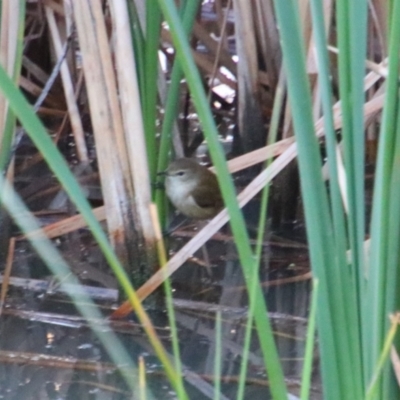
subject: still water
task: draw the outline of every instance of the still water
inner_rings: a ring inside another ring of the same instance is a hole
[[[52,294],[11,286],[0,322],[0,399],[140,399],[137,373],[132,370],[132,380],[138,389],[133,396],[99,341],[65,296],[58,294]],[[227,228],[220,233],[174,274],[172,280],[174,303],[184,381],[190,400],[213,399],[215,357],[218,351],[221,362],[221,399],[236,399],[237,383],[241,365],[248,306],[248,299],[236,249]],[[307,248],[302,227],[298,225],[287,232],[270,233],[265,239],[261,266],[259,273],[289,391],[294,396],[298,395],[302,366],[310,292],[310,282]],[[133,360],[144,360],[148,398],[173,400],[176,396],[167,379],[164,372],[133,313],[123,321],[114,321],[111,325]],[[254,330],[250,348],[245,399],[269,399],[268,383],[257,336]],[[168,320],[161,292],[144,303],[148,312],[167,351],[172,354]],[[46,270],[29,250],[21,244],[17,246],[15,271],[30,279],[45,279]],[[169,240],[171,253],[180,248],[197,229],[178,228]],[[105,319],[117,304],[117,300],[98,300]],[[315,351],[315,375],[313,379],[313,399],[319,399],[318,355]],[[222,319],[221,340],[222,346],[218,350],[215,323],[218,310]],[[100,273],[99,277],[89,277],[85,283],[99,288],[108,282]],[[95,247],[91,247],[89,260],[92,264],[100,260]],[[67,253],[71,243],[67,240],[58,246]],[[100,329],[109,329],[108,325],[98,322]],[[32,265],[36,266],[33,276]]]

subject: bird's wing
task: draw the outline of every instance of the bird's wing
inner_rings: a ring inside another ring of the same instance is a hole
[[[202,208],[208,208],[213,207],[218,208],[222,208],[223,202],[221,194],[218,186],[214,187],[202,186],[197,188],[192,192],[192,196],[197,205]]]

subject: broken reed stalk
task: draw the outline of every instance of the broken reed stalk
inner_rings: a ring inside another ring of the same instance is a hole
[[[115,0],[110,2],[115,39],[115,46],[114,50],[116,61],[116,68],[118,83],[120,103],[121,107],[127,151],[130,169],[130,175],[133,180],[134,194],[136,210],[137,214],[136,219],[141,229],[147,248],[154,249],[156,239],[149,208],[151,200],[151,187],[144,128],[143,123],[141,102],[132,42],[128,12],[126,3]]]
[[[23,42],[23,38],[25,15],[25,2],[5,0],[1,2],[0,55],[0,61],[2,66],[7,72],[14,82],[18,82],[22,62]],[[14,178],[14,162],[9,163],[10,158],[9,154],[12,147],[16,122],[15,116],[9,108],[8,103],[4,96],[0,94],[0,173],[4,174],[11,183]],[[13,245],[10,241],[11,224],[9,215],[3,210],[3,206],[0,204],[0,258],[7,253],[7,247]]]
[[[82,57],[83,66],[95,139],[103,193],[106,210],[108,231],[109,237],[120,259],[125,266],[131,265],[138,270],[140,265],[152,264],[154,259],[154,247],[149,248],[149,233],[144,240],[144,228],[142,219],[138,215],[144,213],[142,204],[138,204],[134,189],[145,194],[148,189],[148,181],[141,177],[140,184],[144,186],[133,189],[130,163],[127,152],[132,153],[132,143],[127,148],[126,129],[134,130],[133,121],[126,116],[127,110],[121,110],[121,103],[118,96],[122,95],[122,108],[127,106],[128,99],[134,101],[134,97],[130,99],[134,90],[122,75],[121,55],[122,49],[117,49],[117,60],[120,83],[127,87],[122,87],[118,89],[106,27],[105,17],[99,1],[89,2],[79,0],[69,3],[74,15]],[[131,44],[125,41],[126,46],[125,50],[131,55]],[[117,33],[123,40],[125,34],[118,29]],[[142,159],[140,167],[145,175],[144,163]],[[139,172],[135,172],[135,185],[139,183],[137,177]],[[132,65],[128,69],[132,74]],[[88,36],[87,32],[96,33]],[[124,124],[124,116],[128,118]],[[118,11],[113,7],[114,12]]]
[[[1,2],[1,21],[0,44],[0,58],[2,66],[5,68],[9,76],[14,76],[14,71],[16,59],[17,44],[19,24],[19,18],[20,6],[19,2],[15,2],[8,0],[6,0]],[[0,143],[2,142],[8,109],[8,105],[4,97],[5,96],[0,96]]]
[[[10,280],[11,271],[14,259],[15,246],[15,242],[16,242],[15,238],[11,238],[9,242],[8,252],[4,272],[2,278],[2,282],[0,298],[0,316],[2,315],[8,289]]]

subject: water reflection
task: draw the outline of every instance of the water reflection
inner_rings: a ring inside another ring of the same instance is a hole
[[[59,294],[45,295],[18,288],[11,288],[8,297],[8,307],[4,310],[0,323],[0,399],[132,399],[131,395],[116,367],[109,360],[108,356],[97,339],[67,299]],[[238,377],[242,360],[243,344],[247,316],[248,298],[234,243],[226,229],[205,245],[207,257],[202,249],[173,275],[174,298],[181,356],[187,390],[191,399],[208,399],[214,397],[213,386],[216,347],[215,324],[216,311],[222,311],[222,399],[236,399]],[[271,236],[265,243],[259,274],[273,327],[277,344],[289,390],[294,395],[298,394],[304,348],[310,289],[307,247],[295,237],[284,239],[280,236]],[[142,355],[146,366],[149,398],[172,399],[176,397],[155,355],[135,317],[131,315],[127,320],[114,322],[112,326],[134,361]],[[256,332],[253,332],[248,362],[248,372],[245,398],[269,398],[268,381]],[[162,302],[151,297],[147,302],[148,311],[167,350],[172,353],[167,316]],[[190,235],[176,232],[170,243],[172,251],[181,247]],[[321,398],[319,391],[319,377],[316,371],[313,382],[313,399]],[[100,304],[106,317],[111,311],[111,303],[102,301]],[[132,372],[132,380],[138,378]]]

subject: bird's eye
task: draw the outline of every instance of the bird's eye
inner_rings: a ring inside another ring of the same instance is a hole
[[[182,176],[186,173],[184,171],[180,171],[176,174],[179,176]]]

